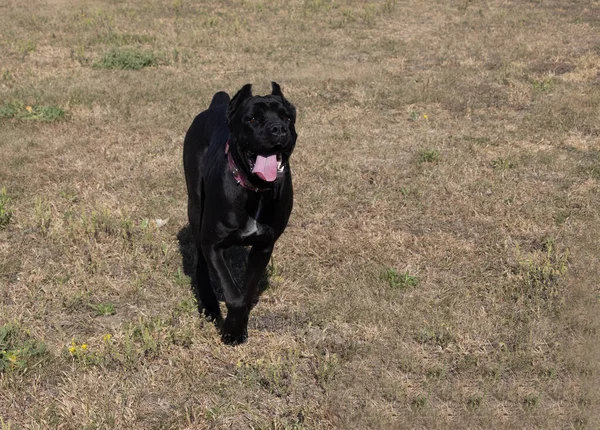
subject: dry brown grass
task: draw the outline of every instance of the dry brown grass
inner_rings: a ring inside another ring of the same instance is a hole
[[[194,2],[186,1],[10,1],[0,4],[0,166],[0,204],[0,425],[2,429],[318,428],[600,428],[598,317],[600,266],[600,4],[596,1],[333,1],[327,0]],[[277,247],[267,289],[251,317],[249,343],[235,348],[222,345],[213,327],[199,320],[187,278],[186,199],[181,160],[182,135],[216,90],[234,91],[249,81],[265,93],[271,80],[278,80],[298,109],[299,143],[293,159],[296,202],[291,224]],[[46,122],[34,114],[63,108],[65,117]],[[105,68],[140,63],[153,65],[135,71]],[[169,220],[158,228],[154,219]]]

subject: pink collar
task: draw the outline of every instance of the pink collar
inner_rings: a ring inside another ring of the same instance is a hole
[[[243,173],[237,166],[230,151],[229,140],[228,138],[225,145],[225,152],[228,156],[228,162],[230,170],[232,173],[234,178],[238,184],[247,189],[251,191],[258,192],[264,192],[269,190],[272,188],[260,188],[253,186]]]

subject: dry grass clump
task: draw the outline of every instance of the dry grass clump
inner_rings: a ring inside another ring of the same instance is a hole
[[[0,153],[0,422],[3,428],[113,429],[208,428],[329,429],[336,428],[595,428],[599,427],[598,355],[600,176],[598,5],[591,2],[373,2],[316,0],[285,2],[69,2],[10,2],[0,6]],[[264,94],[271,80],[278,80],[298,109],[299,143],[293,157],[295,204],[290,226],[277,245],[262,297],[250,318],[250,343],[234,348],[222,345],[213,326],[200,319],[190,284],[194,256],[186,221],[181,145],[188,124],[218,90],[233,91],[250,81]]]

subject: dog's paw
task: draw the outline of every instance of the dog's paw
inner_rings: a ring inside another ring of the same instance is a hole
[[[246,329],[241,333],[236,333],[222,332],[221,339],[223,343],[228,345],[235,346],[246,342],[248,338],[247,331]]]
[[[221,336],[222,342],[228,345],[238,345],[243,343],[247,341],[248,336],[247,327],[247,318],[245,324],[233,318],[232,317],[231,312],[223,323],[221,327]]]

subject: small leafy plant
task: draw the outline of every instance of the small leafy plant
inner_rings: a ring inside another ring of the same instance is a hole
[[[408,271],[401,273],[392,268],[388,268],[383,271],[380,276],[381,279],[388,284],[389,287],[393,289],[402,289],[413,288],[417,286],[419,282],[417,276],[410,275]]]
[[[20,326],[10,323],[0,326],[0,373],[17,372],[24,373],[29,369],[43,362],[47,355],[47,349],[45,344],[32,337],[27,330],[23,330]]]
[[[96,315],[101,316],[115,315],[115,309],[114,304],[110,303],[100,303],[93,308],[96,310]]]
[[[516,165],[516,163],[509,159],[500,157],[491,161],[491,167],[495,170],[502,171],[514,168]]]
[[[438,150],[434,149],[425,149],[419,152],[419,161],[420,163],[431,162],[436,162],[440,160],[441,156]]]

